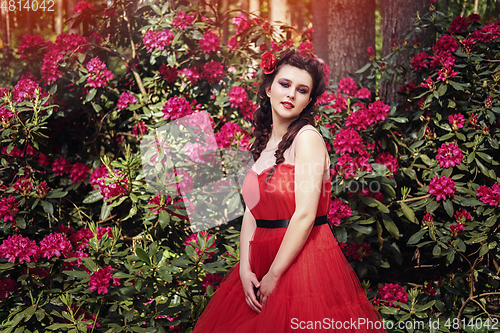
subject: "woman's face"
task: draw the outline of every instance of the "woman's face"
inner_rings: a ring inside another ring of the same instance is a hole
[[[273,121],[277,117],[290,122],[299,116],[303,109],[308,105],[311,100],[310,94],[313,87],[313,81],[311,75],[306,71],[290,65],[282,65],[276,75],[272,84],[266,90],[267,95],[270,99],[273,115]]]

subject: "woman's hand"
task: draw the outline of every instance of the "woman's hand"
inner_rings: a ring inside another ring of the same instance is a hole
[[[259,288],[261,284],[259,282],[255,274],[251,270],[247,269],[242,269],[244,270],[240,270],[240,278],[242,282],[244,294],[245,294],[245,299],[250,308],[256,312],[260,313],[262,306],[257,299],[255,293],[254,288]]]
[[[257,293],[257,297],[260,301],[261,307],[265,303],[267,299],[274,289],[278,281],[278,278],[269,272],[263,277],[263,278],[260,283],[260,288],[258,292]]]

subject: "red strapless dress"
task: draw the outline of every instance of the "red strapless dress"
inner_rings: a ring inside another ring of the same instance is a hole
[[[385,332],[381,327],[380,316],[365,295],[357,276],[341,251],[328,223],[314,227],[301,251],[280,279],[259,313],[254,312],[246,303],[239,274],[239,263],[228,272],[218,288],[195,326],[194,333],[228,333],[232,332],[273,333],[295,332],[299,330],[314,332]],[[242,189],[243,198],[256,219],[274,220],[291,218],[295,210],[294,183],[294,165],[282,163],[278,165],[271,181],[266,186],[265,181],[269,168],[258,174],[252,168],[246,175]],[[287,228],[257,228],[250,243],[250,266],[260,281],[267,272],[279,249]],[[329,207],[331,188],[331,175],[329,180],[324,181],[316,216],[326,215]]]

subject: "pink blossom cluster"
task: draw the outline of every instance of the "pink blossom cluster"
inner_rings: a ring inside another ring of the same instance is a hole
[[[246,91],[243,87],[239,86],[235,86],[230,89],[228,96],[229,102],[231,103],[231,107],[243,109],[246,105],[248,101],[248,96]]]
[[[423,217],[422,221],[428,226],[432,226],[434,222],[434,218],[432,214],[427,212]]]
[[[195,15],[193,14],[187,14],[182,11],[179,11],[176,16],[173,20],[172,24],[173,26],[178,28],[181,30],[183,30],[189,26],[193,24],[193,22]]]
[[[454,77],[458,75],[458,72],[452,69],[453,68],[449,65],[445,65],[444,67],[439,70],[438,71],[438,76],[437,80],[441,80],[447,82],[448,79],[452,77]]]
[[[200,76],[204,79],[209,83],[216,83],[218,82],[224,77],[225,73],[222,63],[214,61],[210,61],[202,65],[200,69],[201,69]]]
[[[148,205],[151,205],[150,209],[153,213],[154,214],[158,214],[162,210],[167,210],[167,208],[166,207],[172,203],[172,197],[168,194],[166,198],[163,194],[157,194],[157,195],[153,197],[148,201]]]
[[[202,280],[202,290],[205,295],[206,295],[206,287],[211,286],[214,291],[217,290],[223,278],[220,274],[215,274],[207,273],[205,277]]]
[[[428,64],[427,60],[428,58],[428,54],[424,51],[422,51],[414,56],[411,61],[413,69],[418,70],[425,68],[427,68]]]
[[[461,128],[463,128],[465,123],[465,119],[463,115],[461,114],[453,114],[448,116],[448,121],[450,124],[453,130],[456,131]]]
[[[13,117],[13,113],[9,110],[2,106],[0,108],[0,121],[4,127],[8,127],[10,123],[10,119]]]
[[[344,253],[347,258],[359,261],[361,261],[374,251],[370,250],[370,244],[368,244],[363,242],[359,244],[354,242],[353,243],[347,244],[343,250]]]
[[[354,153],[363,153],[363,141],[358,132],[351,128],[342,128],[336,136],[333,142],[333,148],[335,148],[337,154],[343,154],[347,152]]]
[[[428,192],[431,196],[435,196],[437,201],[442,200],[446,200],[448,196],[448,198],[454,198],[456,189],[455,183],[452,179],[445,175],[441,176],[442,177],[437,176],[433,177],[429,185]]]
[[[234,24],[236,28],[235,35],[240,35],[249,28],[250,28],[250,19],[241,13],[240,12],[237,16],[232,18],[232,24]]]
[[[439,167],[446,168],[453,167],[461,164],[461,159],[462,161],[463,155],[462,150],[458,146],[458,145],[452,142],[447,143],[443,143],[439,149],[436,158],[439,163]]]
[[[489,43],[493,40],[500,37],[500,22],[497,21],[490,24],[485,25],[482,29],[474,31],[472,34],[472,38],[476,40],[478,40],[485,43]]]
[[[168,83],[172,83],[176,81],[178,77],[178,71],[176,67],[173,67],[162,64],[158,70],[158,72],[162,75],[163,79],[167,81]]]
[[[339,81],[338,86],[338,93],[344,93],[348,96],[353,97],[355,96],[358,90],[358,87],[356,83],[352,78],[348,77],[344,77]]]
[[[70,180],[71,179],[73,183],[76,183],[84,181],[89,175],[90,167],[83,163],[79,162],[78,162],[74,164],[73,164],[69,172],[70,176]]]
[[[33,187],[33,185],[29,176],[24,176],[17,178],[15,183],[13,185],[14,189],[20,193],[24,197],[28,196],[31,191]]]
[[[460,232],[464,230],[465,230],[465,228],[464,224],[460,223],[456,223],[458,224],[454,224],[450,225],[449,230],[451,236],[456,237],[457,237]]]
[[[450,27],[448,31],[450,34],[457,34],[461,33],[466,29],[467,29],[469,24],[468,19],[462,16],[456,16],[452,21],[450,25]]]
[[[343,154],[338,160],[335,169],[334,174],[338,174],[342,177],[346,179],[353,177],[360,172],[372,172],[373,170],[371,164],[368,163],[369,156],[365,151],[361,155],[354,158],[348,154]]]
[[[5,222],[9,221],[14,222],[14,218],[15,216],[19,211],[18,207],[19,203],[14,196],[9,194],[9,196],[8,197],[4,197],[0,199],[0,219],[2,219],[4,223]]]
[[[12,95],[14,101],[19,103],[25,100],[31,99],[35,99],[37,92],[41,96],[42,91],[38,83],[30,79],[20,79],[14,88]]]
[[[309,57],[315,59],[316,57],[314,53],[314,45],[312,41],[308,41],[310,42],[303,42],[299,44],[298,49],[300,55],[304,57]]]
[[[11,293],[16,290],[17,285],[16,281],[9,277],[1,277],[0,280],[0,300],[2,299],[6,299],[9,295]]]
[[[137,98],[130,93],[124,92],[122,92],[117,103],[118,110],[119,109],[126,109],[129,103],[133,104],[137,103]]]
[[[195,67],[191,67],[193,68],[184,68],[179,71],[179,74],[184,75],[188,82],[189,80],[190,84],[196,84],[197,82],[200,78],[200,74],[197,68]]]
[[[370,62],[373,62],[375,60],[376,56],[376,52],[373,47],[374,46],[371,46],[367,47],[367,57]]]
[[[174,35],[168,28],[163,30],[159,31],[148,30],[145,34],[143,38],[143,42],[148,52],[152,52],[156,47],[160,50],[164,50],[164,49],[171,44],[174,39]]]
[[[406,303],[408,302],[408,294],[401,285],[397,284],[387,283],[382,286],[378,286],[378,293],[381,298],[375,298],[373,301],[374,304],[379,305],[389,306],[401,308],[393,303],[395,302]]]
[[[384,120],[386,116],[390,110],[390,106],[384,104],[380,99],[374,102],[369,104],[367,109],[362,103],[355,103],[353,106],[359,107],[357,111],[351,113],[347,118],[345,124],[346,127],[351,127],[357,130],[365,129],[381,120]]]
[[[60,233],[52,233],[44,237],[40,242],[40,255],[45,258],[49,259],[55,256],[60,258],[64,254],[68,254],[72,250],[72,246],[70,241],[64,236]]]
[[[47,42],[42,36],[38,35],[31,35],[25,34],[22,39],[18,48],[17,52],[20,56],[20,60],[32,60],[37,58],[34,55],[38,53],[40,49],[44,47]]]
[[[55,159],[52,165],[52,171],[58,176],[62,176],[70,172],[71,168],[70,162],[66,159],[62,157]]]
[[[4,240],[0,247],[0,258],[4,258],[8,259],[8,262],[16,263],[16,259],[19,263],[28,262],[36,262],[40,255],[40,250],[35,241],[28,238],[21,235],[16,234],[11,236]]]
[[[193,113],[192,105],[183,97],[174,96],[169,98],[162,108],[163,118],[169,120],[173,120],[181,118],[189,115]]]
[[[74,10],[74,14],[79,14],[84,13],[88,11],[92,11],[94,10],[91,4],[85,1],[79,1],[75,6]]]
[[[45,198],[45,197],[49,190],[49,188],[46,182],[47,181],[43,181],[39,183],[37,188],[36,191],[37,196],[41,199]]]
[[[202,50],[204,54],[212,52],[217,52],[220,48],[220,41],[218,36],[214,33],[209,31],[204,34],[202,39],[199,40],[199,46],[201,50]]]
[[[220,132],[215,134],[216,140],[219,148],[229,148],[233,145],[238,145],[244,149],[249,149],[249,144],[250,136],[247,132],[243,130],[235,123],[225,123],[221,128]]]
[[[120,197],[128,193],[129,187],[130,187],[129,180],[126,175],[118,170],[114,170],[114,174],[119,178],[119,180],[109,183],[110,176],[107,168],[103,163],[100,167],[95,170],[90,177],[91,183],[94,189],[98,189],[100,193],[103,197],[105,201],[116,197]]]
[[[500,183],[496,183],[489,187],[485,185],[481,185],[476,191],[476,194],[482,202],[488,204],[492,206],[500,206]]]
[[[390,152],[386,151],[381,153],[375,158],[375,163],[379,164],[384,165],[388,168],[390,174],[389,177],[393,179],[394,175],[398,172],[398,167],[399,167],[397,158],[393,156]]]
[[[96,271],[90,276],[89,285],[89,290],[91,291],[95,290],[99,294],[104,294],[108,293],[108,288],[111,279],[113,286],[120,286],[120,279],[112,277],[111,271],[114,270],[109,266],[103,267],[105,268],[100,268]]]
[[[352,216],[352,212],[351,208],[340,199],[337,198],[331,201],[330,200],[330,204],[327,216],[328,221],[332,226],[335,225],[340,225],[342,219]]]
[[[209,239],[212,236],[206,231],[202,231],[192,234],[185,240],[184,244],[187,248],[189,246],[195,248],[195,251],[196,251],[197,255],[201,257],[203,254],[207,254],[208,259],[212,258],[214,251],[210,249],[215,249],[216,247],[215,241],[212,245],[204,249],[196,248],[195,247],[196,244],[199,248],[201,246],[198,242],[198,235],[200,234],[206,244],[207,244]]]
[[[466,209],[462,208],[462,210],[458,211],[455,212],[454,216],[457,221],[461,223],[465,223],[468,219],[472,219],[472,216],[468,213]]]
[[[133,125],[132,130],[132,134],[138,136],[142,135],[146,133],[147,128],[144,122],[142,120]]]
[[[94,88],[101,87],[105,86],[109,80],[113,79],[114,75],[97,56],[89,61],[86,67],[90,75],[87,79],[87,82],[89,86]]]

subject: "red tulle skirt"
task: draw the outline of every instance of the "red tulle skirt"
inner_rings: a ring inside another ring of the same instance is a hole
[[[198,321],[193,332],[198,333],[258,332],[283,333],[303,330],[313,332],[386,332],[381,326],[380,316],[366,297],[358,278],[339,247],[328,225],[327,224],[314,227],[302,250],[282,276],[259,313],[254,312],[246,303],[239,273],[239,264],[235,265],[226,275]],[[250,263],[252,270],[260,281],[268,271],[277,253],[287,228],[257,228],[250,244]]]

